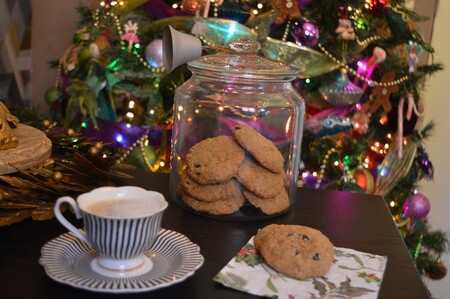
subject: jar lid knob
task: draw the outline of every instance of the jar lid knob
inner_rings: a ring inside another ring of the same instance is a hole
[[[259,42],[252,40],[248,39],[242,40],[244,39],[237,39],[239,40],[234,40],[230,41],[229,46],[232,51],[239,53],[254,53],[258,52],[261,46]]]

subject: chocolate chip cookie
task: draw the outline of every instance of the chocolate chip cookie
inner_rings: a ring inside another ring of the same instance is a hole
[[[245,189],[242,190],[244,197],[254,206],[260,209],[264,213],[268,215],[272,215],[281,212],[285,210],[289,207],[289,199],[287,191],[283,188],[280,193],[272,198],[262,198],[257,196],[251,192]]]
[[[334,247],[327,237],[317,230],[309,227],[297,225],[285,225],[271,224],[258,231],[254,239],[255,247],[263,257],[266,263],[277,271],[292,277],[299,279],[303,279],[322,276],[328,272],[333,262],[334,256]]]
[[[191,196],[201,201],[208,201],[206,202],[221,200],[225,200],[229,198],[233,198],[239,196],[241,193],[240,189],[240,185],[235,179],[231,179],[223,183],[215,184],[209,184],[205,185],[199,184],[190,178],[186,171],[181,175],[180,182],[184,192]]]
[[[233,138],[229,136],[220,136],[206,139],[196,144],[191,148],[186,156],[186,163],[188,167],[189,176],[196,182],[200,184],[215,184],[222,183],[229,180],[237,174],[238,167],[245,158],[245,152],[243,148],[239,146]]]
[[[286,179],[283,171],[277,174],[270,171],[260,166],[254,162],[250,158],[246,158],[239,166],[236,178],[243,186],[252,192],[257,196],[263,198],[272,198],[279,194],[285,186]]]
[[[184,193],[183,192],[182,197],[183,202],[194,210],[201,212],[207,213],[213,215],[224,215],[231,214],[240,209],[244,203],[244,199],[242,193],[235,197],[224,200],[218,200],[209,202],[203,201],[198,200]]]
[[[235,138],[240,145],[252,154],[252,155],[257,162],[267,169],[275,173],[279,173],[283,171],[284,167],[284,159],[281,153],[272,141],[263,136],[251,127],[247,125],[238,125],[233,127],[233,133]]]

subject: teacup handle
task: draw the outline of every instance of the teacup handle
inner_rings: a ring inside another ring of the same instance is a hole
[[[60,206],[64,203],[68,203],[74,210],[77,219],[78,219],[82,218],[82,214],[80,209],[78,205],[74,199],[68,196],[64,196],[64,197],[59,198],[56,202],[54,209],[54,211],[55,215],[59,222],[71,232],[78,238],[84,242],[91,246],[91,242],[88,240],[87,235],[85,232],[78,229],[73,225],[65,218],[61,212],[61,210]]]

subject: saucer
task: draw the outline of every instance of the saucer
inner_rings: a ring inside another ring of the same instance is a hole
[[[153,264],[146,273],[139,272],[128,274],[121,277],[100,274],[92,269],[91,264],[98,254],[86,244],[78,239],[71,233],[66,233],[46,243],[41,250],[40,264],[44,266],[47,275],[54,280],[78,288],[96,292],[113,293],[134,293],[154,290],[181,282],[193,275],[195,271],[201,267],[205,258],[200,254],[199,246],[192,242],[182,234],[171,230],[161,229],[152,249],[144,254],[150,259]]]

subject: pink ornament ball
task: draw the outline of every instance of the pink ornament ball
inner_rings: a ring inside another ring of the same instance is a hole
[[[420,193],[416,193],[418,194],[413,194],[407,197],[404,202],[403,205],[403,211],[405,215],[413,219],[420,219],[425,218],[428,214],[430,210],[431,206],[430,207],[430,202],[427,197]]]

